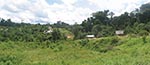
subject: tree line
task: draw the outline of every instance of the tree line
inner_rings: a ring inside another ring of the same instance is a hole
[[[2,18],[1,17],[0,24],[0,41],[15,41],[30,42],[40,42],[49,41],[54,42],[58,40],[64,40],[66,39],[64,35],[61,33],[59,29],[55,28],[53,28],[53,32],[49,33],[45,33],[49,30],[49,27],[55,27],[54,25],[46,24],[43,25],[39,24],[22,23],[15,23],[10,20],[12,19],[8,19],[6,20]]]
[[[79,24],[70,25],[66,23],[59,21],[57,23],[51,24],[45,24],[43,25],[39,24],[21,23],[15,23],[10,20],[12,19],[8,19],[6,20],[2,18],[0,20],[0,41],[16,41],[33,42],[39,42],[48,41],[55,42],[58,40],[66,40],[66,34],[65,34],[60,31],[63,31],[58,29],[64,29],[70,31],[73,35],[71,36],[74,36],[74,39],[81,39],[85,38],[85,36],[89,34],[93,34],[97,37],[115,36],[115,31],[118,30],[124,30],[125,32],[125,34],[132,34],[141,36],[146,35],[148,35],[150,31],[150,5],[148,2],[147,4],[143,4],[140,8],[133,11],[129,13],[127,12],[125,12],[119,16],[113,16],[116,14],[108,10],[100,11],[93,13],[92,12],[92,16],[81,22],[83,23]],[[49,29],[47,28],[51,27],[53,28],[53,32],[49,33],[44,33],[44,31],[48,31]]]
[[[143,4],[140,8],[133,11],[129,13],[127,12],[125,12],[119,16],[113,16],[116,14],[108,10],[100,11],[93,13],[92,12],[92,16],[83,21],[82,23],[78,25],[74,25],[75,29],[72,29],[72,31],[75,35],[76,40],[77,39],[80,38],[84,38],[85,36],[85,35],[89,34],[93,34],[97,37],[113,36],[115,35],[115,31],[118,30],[124,30],[125,32],[125,34],[130,34],[141,35],[139,36],[144,35],[148,35],[150,31],[150,3],[145,3],[147,4]]]

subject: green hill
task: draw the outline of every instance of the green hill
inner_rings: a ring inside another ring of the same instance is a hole
[[[0,65],[150,65],[150,50],[149,52],[150,44],[150,37],[104,37],[106,38],[92,39],[88,40],[88,39],[77,40],[75,41],[71,40],[61,41],[55,43],[49,42],[41,42],[43,43],[37,42],[27,42],[29,43],[23,42],[10,42],[12,41],[6,42],[1,42],[0,45]]]

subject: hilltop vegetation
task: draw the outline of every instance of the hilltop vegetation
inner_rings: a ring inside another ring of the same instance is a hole
[[[86,35],[90,34],[94,34],[97,38],[102,37],[115,36],[115,33],[113,33],[117,30],[124,30],[125,34],[128,35],[139,35],[137,36],[149,35],[150,31],[150,5],[148,2],[147,4],[143,4],[140,8],[141,9],[136,9],[136,10],[129,13],[127,12],[124,13],[119,16],[114,16],[115,13],[111,12],[108,10],[100,11],[93,13],[91,17],[87,18],[87,20],[85,20],[80,24],[78,24],[70,25],[61,21],[56,22],[58,23],[50,24],[43,24],[45,25],[38,24],[20,23],[13,23],[10,18],[6,20],[2,18],[1,17],[0,24],[0,40],[3,41],[9,41],[7,40],[16,41],[22,41],[31,42],[35,41],[37,42],[50,41],[65,40],[67,37],[67,35],[72,35],[70,36],[74,37],[74,40],[79,39],[84,39]],[[44,32],[49,30],[49,27],[52,27],[53,31],[54,32],[50,33],[45,34]],[[65,32],[66,31],[68,32]]]

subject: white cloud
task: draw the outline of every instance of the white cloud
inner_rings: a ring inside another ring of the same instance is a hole
[[[87,0],[92,3],[89,4],[93,4],[97,5],[97,7],[101,10],[109,9],[110,10],[116,13],[116,15],[119,15],[124,12],[130,12],[134,10],[135,8],[139,8],[141,5],[142,4],[149,2],[150,2],[150,0]]]
[[[5,18],[11,18],[13,21],[18,22],[36,23],[38,20],[38,24],[40,20],[41,22],[39,23],[46,23],[48,22],[53,23],[60,20],[70,24],[74,24],[76,22],[80,23],[85,19],[90,16],[92,15],[90,14],[97,11],[109,9],[109,10],[114,12],[117,14],[115,15],[120,15],[120,14],[125,12],[126,11],[130,12],[136,8],[140,7],[141,4],[145,3],[150,2],[150,0],[116,0],[83,0],[85,1],[77,0],[59,0],[64,3],[57,3],[57,2],[52,4],[48,4],[47,1],[43,0],[0,0],[0,17]]]
[[[70,5],[75,3],[76,2],[78,1],[76,0],[63,0],[61,1],[65,3],[64,4]]]

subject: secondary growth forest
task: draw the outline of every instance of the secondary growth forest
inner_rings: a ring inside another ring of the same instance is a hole
[[[0,36],[1,34],[0,40],[2,41],[6,41],[10,40],[15,41],[40,41],[53,40],[51,39],[55,36],[57,36],[57,34],[53,36],[49,34],[44,34],[43,32],[49,29],[48,28],[50,25],[51,27],[56,29],[61,28],[65,29],[73,33],[74,39],[83,39],[88,34],[93,34],[97,37],[115,36],[115,31],[118,30],[124,30],[125,32],[125,34],[140,35],[148,35],[150,31],[150,5],[148,2],[147,4],[143,4],[140,8],[133,11],[129,13],[127,12],[124,13],[119,16],[114,16],[115,13],[111,12],[108,10],[100,11],[93,13],[92,12],[92,17],[90,17],[85,20],[80,24],[69,25],[69,24],[59,21],[57,23],[53,24],[49,24],[43,25],[37,24],[19,23],[13,23],[10,18],[7,20],[1,19],[0,23],[1,29]],[[58,39],[62,39],[66,38],[65,35],[66,34],[61,34],[59,30],[55,30],[53,31],[58,32]],[[60,37],[62,38],[59,38]]]
[[[146,3],[146,4],[141,5],[141,7],[134,10],[135,11],[129,12],[125,12],[119,16],[113,16],[116,14],[108,10],[100,11],[93,13],[92,12],[92,16],[83,21],[79,24],[70,25],[61,21],[56,22],[58,23],[50,24],[42,24],[20,23],[15,23],[10,19],[6,19],[8,20],[1,18],[0,21],[0,65],[150,65],[150,53],[148,49],[150,48],[150,36],[149,38],[150,30],[150,3]],[[124,30],[125,34],[124,36],[118,37],[115,33],[116,30]],[[86,35],[91,35],[91,34],[95,35],[96,39],[86,39]]]

